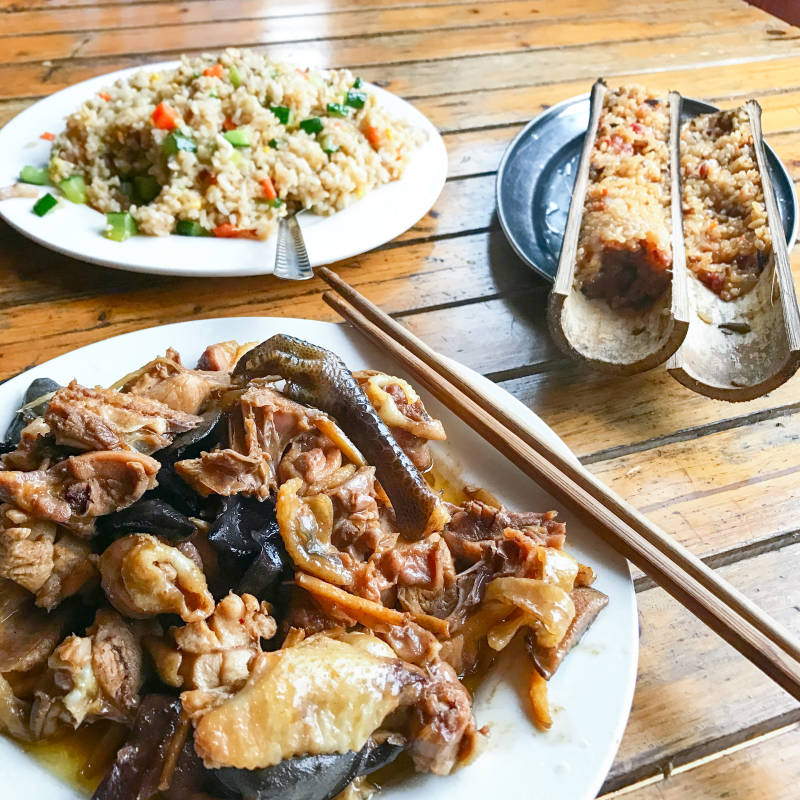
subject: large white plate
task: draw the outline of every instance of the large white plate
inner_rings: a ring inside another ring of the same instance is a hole
[[[0,202],[0,216],[27,237],[51,249],[87,261],[124,270],[179,276],[222,277],[272,273],[274,267],[276,236],[264,241],[198,238],[173,236],[163,237],[138,236],[121,243],[108,240],[101,235],[105,227],[104,215],[87,207],[63,201],[61,206],[41,219],[31,212],[34,199],[16,198]],[[330,263],[368,251],[398,236],[420,220],[434,204],[444,184],[447,171],[447,154],[442,138],[432,123],[411,104],[370,83],[368,87],[392,114],[427,132],[427,141],[414,151],[403,178],[376,189],[344,210],[326,218],[305,212],[298,215],[312,266]],[[49,160],[50,143],[39,138],[45,130],[56,134],[65,128],[64,121],[80,104],[118,79],[135,73],[141,66],[93,78],[56,93],[32,105],[0,130],[0,188],[15,183],[24,165],[45,166]],[[162,62],[145,67],[154,70],[174,67],[178,62]]]
[[[416,776],[401,786],[388,788],[381,793],[382,800],[490,799],[589,800],[595,797],[617,750],[629,713],[635,680],[638,648],[637,613],[631,578],[626,562],[596,538],[576,517],[560,511],[568,526],[568,550],[597,569],[597,587],[610,596],[610,603],[550,682],[549,696],[554,713],[554,725],[548,733],[538,733],[528,719],[524,694],[529,667],[525,655],[507,652],[483,682],[474,700],[478,725],[490,725],[489,747],[473,764],[448,777]],[[321,344],[337,352],[351,368],[377,368],[404,375],[396,363],[350,329],[334,324],[295,319],[234,318],[195,321],[142,330],[96,343],[44,363],[0,386],[0,426],[11,416],[31,379],[46,375],[63,384],[74,377],[86,385],[106,385],[172,346],[181,352],[186,363],[193,363],[208,343],[228,339],[259,341],[281,331]],[[443,420],[448,437],[442,454],[467,482],[487,486],[512,508],[530,510],[558,509],[558,504],[505,460],[445,408],[422,392],[427,407]],[[84,796],[58,780],[8,740],[0,737],[0,769],[5,785],[25,786],[27,795],[54,800],[76,800]],[[536,415],[503,390],[462,366],[466,378],[477,381],[482,391],[568,453],[566,446]]]

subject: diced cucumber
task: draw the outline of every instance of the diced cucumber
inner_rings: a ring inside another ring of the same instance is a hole
[[[37,200],[33,207],[33,211],[37,216],[42,217],[54,209],[58,204],[58,202],[52,194],[48,193]]]
[[[345,105],[358,109],[363,108],[367,98],[366,92],[353,90],[352,89],[347,91],[344,101]]]
[[[333,139],[331,135],[328,134],[320,137],[319,142],[322,149],[325,153],[332,154],[338,151],[340,148],[339,144],[334,143]]]
[[[224,132],[222,135],[231,145],[238,148],[249,147],[250,145],[250,141],[249,132],[244,129],[238,128],[233,130]]]
[[[312,135],[321,132],[323,129],[323,121],[318,117],[312,117],[301,121],[299,127],[307,133]]]
[[[135,176],[133,180],[137,200],[145,204],[149,203],[158,196],[161,191],[162,187],[154,177],[149,175]]]
[[[22,168],[19,175],[20,182],[36,185],[47,185],[49,181],[48,168],[39,168],[28,165]]]
[[[174,155],[180,152],[196,152],[197,148],[196,144],[192,138],[182,134],[173,132],[167,135],[163,141],[161,146],[163,152],[167,155]]]
[[[208,236],[209,232],[196,221],[184,220],[178,220],[175,230],[176,235],[195,237]]]
[[[138,230],[137,224],[131,214],[127,212],[111,212],[106,214],[107,220],[107,225],[103,235],[112,241],[122,242],[137,234]]]
[[[85,204],[87,200],[86,187],[83,177],[79,175],[73,175],[59,182],[59,187],[65,196],[70,202],[78,204]]]
[[[342,104],[338,103],[327,103],[327,111],[329,115],[343,117],[347,117],[349,112],[348,108]]]
[[[284,106],[269,106],[270,110],[282,124],[289,125],[293,120],[293,114],[291,108]]]

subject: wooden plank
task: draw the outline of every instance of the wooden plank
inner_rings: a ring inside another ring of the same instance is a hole
[[[296,0],[289,5],[281,0],[262,0],[262,4],[273,16],[309,15],[329,13],[333,11],[360,11],[381,8],[389,9],[394,8],[417,9],[422,7],[453,4],[456,0],[360,0]],[[130,0],[59,0],[0,0],[0,10],[9,13],[21,13],[33,9],[52,10],[69,8],[80,9],[104,8],[126,5]],[[143,0],[142,4],[153,5],[165,8],[172,4],[175,0]],[[182,0],[181,6],[190,6],[205,0]],[[500,2],[503,0],[482,0],[482,4]]]
[[[533,19],[521,23],[473,27],[458,26],[459,16],[445,27],[458,29],[457,35],[443,37],[437,28],[417,30],[416,19],[413,32],[391,33],[374,36],[349,14],[345,20],[328,17],[266,19],[220,20],[192,25],[165,25],[151,31],[143,27],[95,32],[55,33],[26,35],[20,34],[4,40],[4,63],[39,62],[49,59],[88,58],[220,48],[234,44],[242,46],[268,45],[272,58],[325,67],[332,59],[341,64],[381,64],[425,59],[435,50],[437,58],[464,56],[611,41],[709,34],[725,28],[758,31],[766,25],[761,19],[754,19],[746,6],[715,10],[713,15],[700,15],[691,22],[670,7],[657,3],[650,8],[629,15],[612,18],[587,19],[576,25],[575,20],[555,21]]]
[[[198,2],[164,3],[140,2],[121,5],[98,5],[94,7],[67,6],[50,9],[24,10],[11,14],[6,18],[0,36],[51,33],[110,31],[116,29],[146,28],[156,37],[163,26],[227,22],[234,20],[271,20],[271,42],[295,38],[312,39],[352,36],[355,30],[359,36],[413,30],[462,28],[530,19],[561,18],[582,19],[595,16],[611,16],[634,11],[646,14],[659,7],[659,0],[623,0],[611,6],[604,0],[540,0],[534,5],[526,0],[503,0],[491,3],[450,2],[413,7],[413,11],[406,7],[344,9],[328,8],[312,13],[297,13],[295,4],[271,5],[260,0],[239,0],[234,4],[224,0],[202,0]],[[717,9],[738,11],[743,21],[763,21],[763,17],[734,0],[714,4]],[[692,0],[673,0],[673,8],[677,11],[683,6],[691,8]]]
[[[655,442],[691,436],[698,428],[735,427],[754,415],[773,409],[792,407],[800,404],[800,378],[796,377],[766,396],[749,402],[732,404],[709,399],[690,391],[678,383],[662,367],[640,375],[622,378],[589,371],[572,362],[564,361],[556,367],[543,372],[503,382],[503,387],[536,411],[566,442],[578,456],[594,461],[602,454],[613,455],[649,448]],[[625,402],[620,401],[620,391],[625,393]]]
[[[596,476],[678,540],[704,558],[733,549],[754,546],[766,537],[791,534],[800,530],[800,465],[797,458],[797,443],[800,438],[800,412],[795,412],[754,422],[745,426],[678,441],[593,464],[589,467]],[[800,381],[794,380],[795,398]]]
[[[629,800],[720,800],[797,800],[797,786],[800,781],[800,727],[796,724],[777,735],[766,735],[723,755],[701,763],[684,771],[674,772],[665,779],[624,794]],[[606,795],[606,800],[620,796]]]
[[[605,786],[606,791],[646,778],[800,718],[800,711],[794,701],[660,589],[655,588],[638,594],[641,627],[641,644],[638,681],[630,720],[615,763]],[[800,545],[794,545],[719,569],[720,573],[796,634],[800,634],[800,617],[796,609],[800,602],[800,587],[793,577],[800,568]],[[697,799],[693,794],[666,796]],[[751,800],[751,795],[735,795],[743,799]]]
[[[477,127],[520,124],[526,122],[555,103],[588,91],[592,78],[541,80],[542,72],[538,70],[519,86],[441,94],[414,98],[414,104],[444,131],[462,130]],[[685,95],[715,102],[722,100],[741,102],[753,95],[761,96],[775,91],[775,87],[797,88],[800,71],[800,57],[788,57],[749,63],[745,67],[740,63],[714,65],[713,69],[698,69],[696,65],[663,71],[644,68],[624,72],[614,65],[603,73],[611,84],[634,80],[658,91],[681,90]]]
[[[599,74],[614,74],[623,63],[628,74],[646,71],[657,61],[662,70],[719,65],[732,62],[731,52],[742,54],[734,60],[744,63],[777,60],[796,51],[796,45],[790,36],[769,34],[771,23],[759,23],[759,27],[747,32],[748,46],[745,52],[741,47],[742,31],[711,33],[702,37],[676,36],[661,39],[621,42],[610,48],[605,43],[568,47],[537,47],[536,42],[519,41],[510,52],[461,58],[461,50],[452,43],[461,37],[438,37],[415,55],[420,59],[440,50],[453,56],[434,60],[415,60],[399,69],[396,62],[409,57],[411,51],[398,48],[391,52],[392,65],[385,64],[388,53],[377,40],[364,54],[374,63],[366,65],[353,57],[358,44],[349,49],[344,42],[331,49],[310,46],[304,58],[293,45],[269,47],[269,53],[314,66],[355,66],[365,78],[379,83],[404,96],[420,97],[441,92],[444,86],[450,92],[469,92],[529,85],[533,76],[547,76],[547,83],[594,78]],[[34,63],[0,65],[0,100],[45,94],[92,76],[169,56],[169,52],[147,55],[102,57],[89,60],[78,58],[50,65]],[[583,26],[566,25],[560,34],[566,42],[580,35]],[[485,48],[485,42],[474,41],[474,50]],[[506,47],[504,34],[498,46],[501,50]],[[409,41],[409,47],[422,45]]]

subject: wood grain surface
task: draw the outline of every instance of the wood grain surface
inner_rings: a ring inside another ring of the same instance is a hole
[[[505,147],[529,119],[560,100],[585,92],[598,75],[682,92],[729,108],[752,96],[762,104],[765,134],[797,182],[800,178],[800,30],[739,0],[497,0],[479,2],[404,0],[140,0],[0,0],[0,125],[37,99],[86,78],[124,67],[232,45],[254,46],[277,57],[320,66],[346,66],[413,101],[444,133],[449,155],[449,179],[433,210],[393,243],[334,266],[342,276],[437,349],[488,375],[538,412],[596,474],[799,634],[800,506],[800,377],[760,400],[734,405],[704,399],[676,384],[662,369],[625,379],[593,374],[566,360],[550,341],[543,318],[548,286],[521,265],[499,230],[494,209],[495,170]],[[630,723],[603,793],[639,800],[789,800],[800,795],[800,708],[643,576],[637,576],[642,632],[639,680]],[[129,330],[188,319],[243,315],[283,315],[336,319],[321,299],[321,281],[290,285],[268,277],[208,280],[145,276],[102,269],[40,249],[0,222],[0,380],[73,348]],[[800,277],[800,248],[792,253],[795,281]]]

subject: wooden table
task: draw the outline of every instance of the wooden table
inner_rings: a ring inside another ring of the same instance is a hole
[[[494,209],[494,172],[502,151],[524,123],[552,103],[585,91],[597,75],[637,80],[657,89],[674,88],[728,107],[754,95],[762,103],[767,137],[794,175],[800,179],[800,31],[738,0],[495,0],[472,3],[459,0],[187,0],[183,2],[106,0],[0,0],[0,125],[38,98],[85,78],[128,66],[233,44],[263,46],[275,57],[314,65],[355,67],[360,75],[410,99],[444,132],[450,158],[449,180],[433,211],[397,240],[372,253],[335,265],[341,274],[433,346],[489,376],[537,411],[600,477],[789,626],[800,631],[800,480],[800,377],[757,402],[729,406],[686,391],[660,370],[625,380],[594,375],[565,360],[551,344],[543,320],[548,286],[530,273],[512,253],[497,225]],[[642,628],[639,680],[630,724],[603,792],[630,792],[631,800],[680,799],[788,800],[800,796],[800,708],[645,578],[637,579]],[[150,325],[214,316],[286,315],[336,319],[321,298],[321,281],[293,285],[268,277],[222,280],[169,279],[109,271],[39,249],[0,223],[0,379],[86,343]],[[800,250],[795,249],[793,264],[800,272]]]

